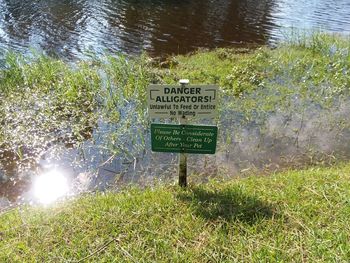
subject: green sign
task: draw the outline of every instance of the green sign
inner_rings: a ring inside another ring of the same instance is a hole
[[[180,125],[160,124],[151,124],[151,131],[152,151],[159,152],[193,153],[198,154],[214,154],[216,150],[217,134],[217,127],[215,126]]]

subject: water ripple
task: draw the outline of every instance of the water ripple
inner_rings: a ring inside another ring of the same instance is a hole
[[[77,0],[57,1],[24,1],[0,0],[0,47],[7,50],[11,49],[26,53],[29,47],[39,48],[47,52],[52,52],[68,59],[77,58],[82,58],[87,50],[99,53],[105,51],[121,51],[125,53],[139,53],[145,50],[155,55],[185,53],[200,47],[206,47],[210,48],[231,45],[243,45],[251,43],[266,44],[283,37],[283,30],[291,27],[299,29],[322,29],[329,32],[341,32],[350,33],[350,3],[346,0],[333,1],[317,0],[310,1],[272,0],[255,1],[251,0],[205,0],[200,2],[196,0],[178,1],[169,0],[163,1],[112,0],[96,1]]]

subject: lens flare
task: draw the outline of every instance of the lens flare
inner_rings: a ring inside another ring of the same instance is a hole
[[[34,182],[34,186],[33,190],[34,196],[38,202],[44,204],[48,204],[52,203],[61,197],[67,195],[69,189],[68,182],[67,178],[63,174],[56,170],[52,170],[37,177]]]

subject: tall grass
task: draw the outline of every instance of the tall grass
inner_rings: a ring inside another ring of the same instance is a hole
[[[82,131],[94,126],[96,121],[95,111],[97,106],[97,96],[100,89],[100,78],[97,71],[84,62],[77,64],[74,68],[59,60],[38,54],[29,60],[21,55],[9,53],[6,59],[5,68],[0,70],[0,88],[1,92],[0,113],[0,140],[2,160],[6,159],[6,153],[13,152],[20,160],[27,159],[35,159],[43,153],[50,144],[57,142],[74,143],[83,140]]]
[[[0,70],[0,88],[1,92],[0,115],[0,144],[6,144],[17,151],[21,148],[31,149],[37,147],[40,152],[44,151],[48,141],[70,141],[77,143],[84,141],[87,133],[95,133],[93,139],[99,138],[101,152],[111,156],[125,156],[134,159],[146,149],[148,119],[145,95],[147,85],[151,83],[175,84],[182,78],[189,78],[192,84],[219,84],[221,94],[220,115],[218,119],[220,128],[219,150],[235,154],[261,164],[280,156],[299,155],[305,159],[304,152],[311,155],[323,152],[332,156],[341,147],[344,152],[349,128],[347,101],[349,97],[350,75],[349,39],[337,36],[324,34],[315,34],[309,37],[293,38],[273,49],[265,47],[252,50],[246,49],[218,49],[211,51],[200,50],[192,54],[161,59],[150,58],[145,55],[138,57],[128,57],[120,54],[109,55],[93,62],[81,62],[73,66],[46,56],[35,56],[29,59],[17,54],[10,53],[7,58],[5,68]],[[261,162],[257,161],[264,156],[269,158]],[[322,144],[326,137],[327,145]],[[273,156],[264,154],[273,152]]]

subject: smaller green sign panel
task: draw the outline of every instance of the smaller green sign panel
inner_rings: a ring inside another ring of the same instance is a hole
[[[206,154],[214,154],[216,150],[217,136],[217,126],[208,126],[186,125],[157,124],[151,124],[151,131],[152,151],[159,152],[172,152],[183,153]]]

